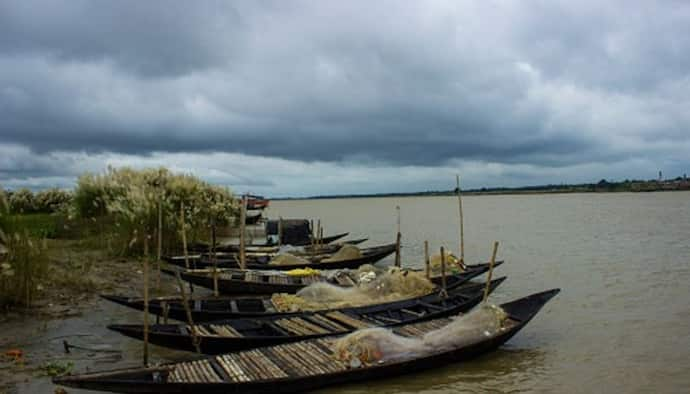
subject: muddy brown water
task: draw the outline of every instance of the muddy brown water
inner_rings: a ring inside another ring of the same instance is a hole
[[[466,261],[488,260],[493,239],[501,242],[499,256],[507,261],[495,273],[509,278],[492,298],[498,303],[556,286],[564,290],[525,329],[500,350],[476,360],[403,377],[325,389],[323,393],[373,393],[542,392],[690,392],[690,192],[672,193],[535,195],[523,196],[471,196],[464,198]],[[402,207],[403,263],[421,268],[424,240],[429,240],[434,251],[443,245],[457,250],[457,199],[446,197],[409,198],[336,199],[304,201],[273,201],[267,213],[272,217],[296,218],[303,217],[320,218],[327,234],[350,230],[352,238],[369,237],[368,245],[395,241],[396,206]],[[50,357],[65,358],[59,336],[79,334],[87,335],[67,338],[76,344],[122,350],[123,359],[115,361],[95,352],[73,352],[77,370],[102,370],[134,365],[141,361],[141,344],[105,330],[106,323],[142,321],[140,313],[100,301],[92,314],[63,320],[15,323],[4,334],[17,330],[31,333],[32,343],[23,348]],[[17,386],[20,393],[50,393],[55,389],[46,378],[34,379]],[[153,359],[168,360],[189,356],[153,346]]]

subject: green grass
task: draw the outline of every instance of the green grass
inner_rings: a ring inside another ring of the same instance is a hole
[[[36,213],[38,214],[19,214],[4,216],[0,216],[0,228],[3,228],[8,236],[17,229],[21,229],[22,232],[26,232],[31,238],[54,238],[58,236],[60,231],[59,224],[64,222],[64,217],[58,215],[52,214]]]

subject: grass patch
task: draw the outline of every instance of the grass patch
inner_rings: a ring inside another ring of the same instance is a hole
[[[65,221],[64,217],[53,214],[38,213],[34,214],[17,214],[0,216],[0,228],[9,229],[8,233],[14,229],[20,229],[24,234],[36,239],[45,238],[54,238],[58,236],[59,232],[59,224]]]

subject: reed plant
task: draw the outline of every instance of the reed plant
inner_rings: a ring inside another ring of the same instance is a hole
[[[166,245],[179,245],[181,237],[179,231],[181,227],[180,208],[184,207],[185,230],[189,240],[197,240],[208,237],[212,226],[227,223],[236,215],[239,205],[229,189],[211,185],[194,176],[183,174],[175,174],[164,168],[139,170],[130,168],[108,168],[104,174],[85,174],[79,178],[74,194],[72,215],[76,217],[89,218],[98,228],[99,237],[107,248],[116,254],[142,255],[144,237],[152,239],[158,230],[159,204],[162,215],[162,237]]]
[[[0,242],[4,249],[0,261],[0,306],[4,309],[13,306],[30,307],[37,292],[41,290],[41,282],[47,278],[48,267],[45,243],[31,235],[27,229],[22,227],[16,215],[12,215],[9,203],[4,193],[0,190]]]

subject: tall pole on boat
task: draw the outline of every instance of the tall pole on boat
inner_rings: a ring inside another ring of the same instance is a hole
[[[400,206],[396,206],[397,216],[397,228],[396,243],[395,266],[397,267],[401,267],[401,258],[400,254],[401,244],[401,219]]]
[[[424,243],[425,262],[426,274],[426,278],[430,280],[431,275],[430,268],[429,245],[429,244],[428,240],[425,240]]]
[[[282,236],[283,222],[282,217],[283,216],[279,217],[278,226],[278,246],[279,248],[282,247]]]
[[[175,274],[179,289],[181,294],[184,307],[187,319],[192,337],[192,341],[198,354],[202,353],[200,351],[199,338],[197,334],[197,330],[194,324],[189,301],[187,297],[181,277],[180,272],[176,270]]]
[[[143,291],[144,305],[143,318],[144,322],[143,339],[143,364],[146,368],[148,365],[148,361],[149,323],[149,276],[148,235],[145,231],[144,234],[144,249],[143,272],[143,283],[144,287]]]
[[[316,235],[316,242],[317,248],[320,248],[320,243],[321,225],[321,220],[319,219],[317,220]]]
[[[464,255],[464,231],[463,216],[463,212],[461,192],[460,186],[459,175],[456,175],[456,191],[458,199],[459,215],[459,240],[460,264],[463,268],[465,264]]]
[[[489,292],[489,290],[491,286],[492,275],[499,243],[498,241],[495,241],[493,246],[493,250],[491,259],[489,265],[488,279],[487,280],[483,298],[483,303],[486,303],[488,298]]]
[[[445,250],[443,246],[442,245],[440,249],[441,259],[441,272],[442,286],[441,293],[440,293],[443,298],[447,297],[447,293],[446,286],[447,288],[446,279],[446,257]]]
[[[245,270],[246,266],[246,261],[245,238],[245,225],[246,215],[247,199],[246,195],[242,197],[242,203],[240,215],[240,268]]]

